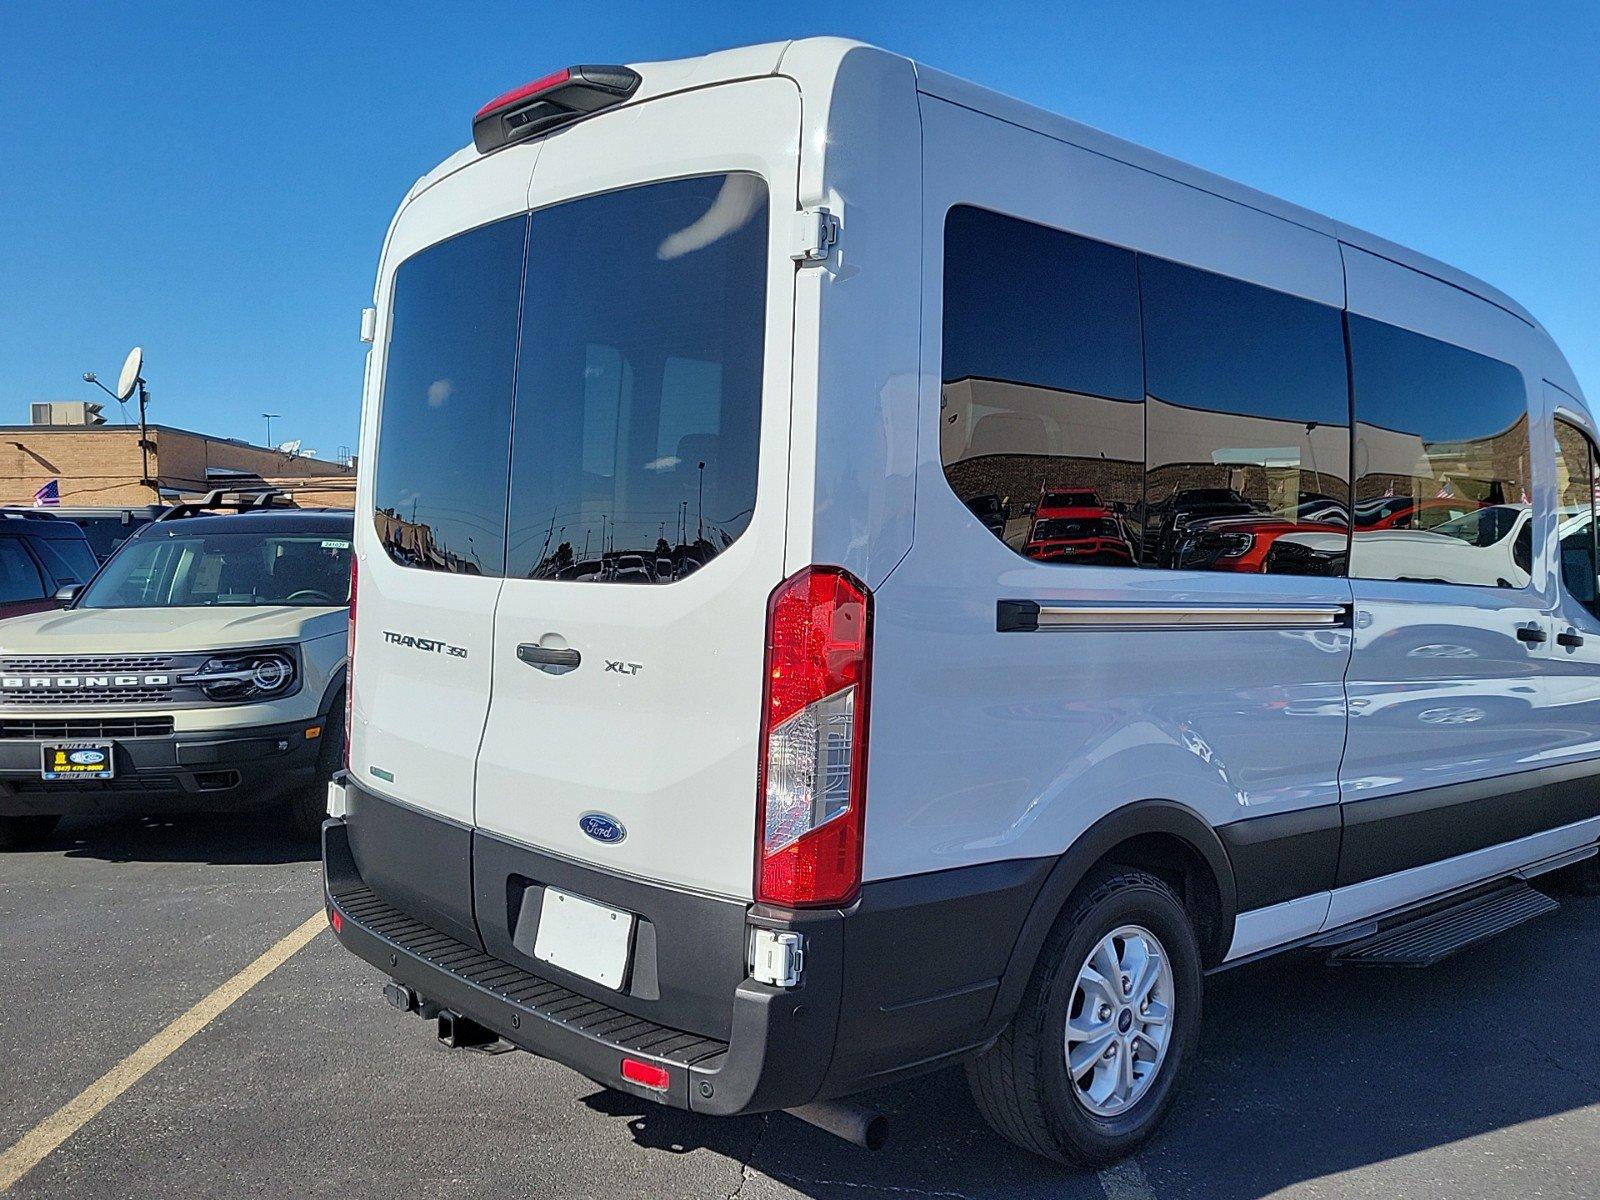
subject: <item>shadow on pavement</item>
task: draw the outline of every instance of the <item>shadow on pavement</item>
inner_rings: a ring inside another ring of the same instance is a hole
[[[186,813],[145,816],[67,816],[40,850],[119,863],[146,862],[190,862],[223,865],[255,865],[312,862],[321,858],[318,844],[297,839],[289,832],[286,815],[272,809],[237,813]]]
[[[1286,1192],[1322,1195],[1500,1194],[1463,1141],[1498,1132],[1496,1155],[1546,1163],[1525,1181],[1556,1195],[1595,1195],[1599,1190],[1550,1191],[1549,1154],[1561,1137],[1536,1123],[1600,1103],[1600,1025],[1590,1016],[1591,997],[1600,993],[1600,957],[1592,953],[1600,901],[1571,901],[1560,911],[1428,970],[1329,968],[1317,957],[1298,956],[1223,973],[1208,980],[1202,1052],[1165,1127],[1138,1160],[1159,1200],[1256,1200]],[[949,1070],[860,1097],[892,1116],[889,1146],[876,1155],[850,1146],[785,1114],[725,1121],[667,1110],[616,1092],[596,1092],[584,1101],[591,1109],[626,1122],[637,1148],[680,1154],[707,1148],[808,1197],[1105,1197],[1100,1183],[1014,1149],[989,1130],[971,1103],[961,1071]],[[1573,1173],[1588,1169],[1587,1156],[1574,1154]],[[742,1195],[771,1195],[751,1184]]]

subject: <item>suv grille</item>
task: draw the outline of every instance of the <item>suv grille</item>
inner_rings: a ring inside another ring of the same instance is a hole
[[[174,722],[171,716],[108,716],[103,718],[63,719],[41,718],[0,719],[0,739],[73,739],[99,739],[168,736],[174,732]]]
[[[91,655],[87,656],[0,656],[0,705],[11,707],[63,708],[89,705],[124,706],[158,706],[202,702],[206,699],[197,687],[177,682],[179,676],[193,670],[209,656],[204,654]],[[117,683],[119,677],[132,682]]]

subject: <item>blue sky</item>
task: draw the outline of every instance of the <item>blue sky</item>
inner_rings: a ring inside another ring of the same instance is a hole
[[[154,420],[262,441],[262,411],[279,412],[274,439],[296,438],[328,455],[355,442],[363,348],[356,337],[388,218],[414,177],[470,139],[470,116],[485,99],[560,65],[686,56],[726,46],[827,32],[859,37],[989,85],[1413,246],[1490,280],[1526,304],[1560,340],[1591,398],[1600,396],[1600,3],[1113,4],[899,3],[814,5],[645,3],[311,4],[242,7],[150,1],[139,5],[13,2],[0,7],[0,422],[24,421],[30,399],[105,399],[79,380],[86,369],[113,379],[129,345],[145,345]]]

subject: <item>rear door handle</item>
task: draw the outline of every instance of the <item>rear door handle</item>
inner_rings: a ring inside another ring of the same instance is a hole
[[[518,658],[528,664],[552,674],[562,674],[572,671],[580,665],[581,657],[578,650],[570,648],[552,648],[530,643],[518,644],[517,651]]]
[[[1583,646],[1585,641],[1583,636],[1575,631],[1566,631],[1557,635],[1556,641],[1559,646],[1566,648],[1575,648]]]
[[[1525,643],[1536,644],[1542,644],[1548,640],[1548,634],[1541,628],[1537,626],[1520,626],[1516,632],[1517,638]]]

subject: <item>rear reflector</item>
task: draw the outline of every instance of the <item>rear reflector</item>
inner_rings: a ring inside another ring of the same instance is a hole
[[[624,1079],[650,1089],[660,1091],[666,1091],[670,1084],[670,1073],[668,1069],[658,1065],[624,1057],[621,1063],[621,1074]]]
[[[343,924],[342,914],[336,909],[330,908],[329,913],[331,926],[336,934],[341,933]]]
[[[765,688],[758,789],[756,899],[788,908],[846,903],[860,887],[871,618],[871,596],[857,580],[837,567],[808,567],[779,586],[769,602]]]
[[[513,142],[548,131],[563,124],[620,103],[632,96],[642,80],[638,73],[624,66],[573,66],[545,76],[495,98],[479,110],[472,123],[474,143],[479,153],[488,153]]]

